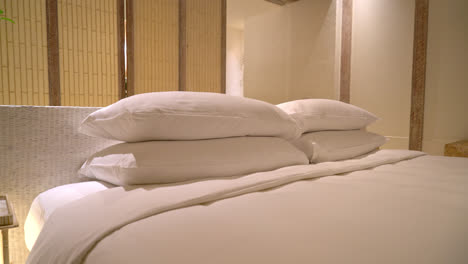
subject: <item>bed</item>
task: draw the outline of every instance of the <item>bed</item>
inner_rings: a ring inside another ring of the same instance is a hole
[[[146,186],[123,190],[118,187],[102,190],[74,202],[67,200],[61,202],[74,208],[61,211],[63,219],[75,219],[72,232],[64,232],[71,227],[58,221],[51,230],[42,232],[63,232],[62,239],[44,240],[39,263],[49,262],[49,254],[65,263],[72,257],[79,263],[171,263],[466,263],[468,238],[468,163],[466,159],[430,156],[417,152],[382,150],[367,156],[331,164],[322,163],[320,167],[309,165],[287,167],[271,172],[253,174],[245,177],[163,187]],[[99,201],[113,200],[111,208],[104,208]],[[53,200],[54,194],[47,192],[38,197]],[[92,239],[82,233],[86,230],[92,233]],[[171,196],[168,192],[162,195],[164,188],[170,189]],[[79,183],[71,187],[77,189],[84,183]]]
[[[468,159],[430,156],[421,152],[404,150],[379,150],[346,160],[323,162],[315,164],[284,166],[275,169],[233,176],[173,183],[121,186],[76,178],[76,172],[81,164],[97,150],[120,143],[116,141],[87,137],[76,132],[79,122],[96,108],[43,107],[0,107],[0,124],[10,124],[8,129],[2,128],[2,148],[9,151],[9,156],[0,151],[3,160],[2,177],[7,186],[1,185],[13,199],[26,234],[15,233],[12,248],[24,246],[24,237],[30,250],[28,263],[467,263],[468,223]],[[26,261],[27,250],[15,250],[12,255],[16,262]],[[27,167],[15,160],[25,156],[32,160]],[[26,125],[38,128],[32,132]],[[46,145],[36,143],[50,140]],[[48,155],[41,155],[48,148]],[[52,132],[55,141],[50,141]]]

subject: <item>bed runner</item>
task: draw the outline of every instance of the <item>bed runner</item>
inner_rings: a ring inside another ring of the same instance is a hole
[[[199,204],[211,202],[276,187],[297,181],[367,169],[424,155],[422,152],[402,150],[382,150],[361,158],[337,162],[328,162],[311,165],[300,165],[281,168],[273,171],[250,174],[245,176],[214,179],[183,184],[158,186],[152,185],[133,187],[119,187],[106,190],[82,198],[54,211],[45,224],[29,256],[27,263],[61,263],[81,263],[85,260],[87,255],[99,241],[126,225],[139,220],[165,212]]]

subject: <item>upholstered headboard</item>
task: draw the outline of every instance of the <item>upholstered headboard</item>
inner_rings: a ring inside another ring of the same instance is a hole
[[[116,141],[107,140],[91,137],[78,133],[77,129],[81,121],[90,113],[99,108],[67,107],[42,107],[20,106],[0,106],[0,194],[7,194],[15,209],[21,227],[10,231],[10,260],[15,263],[24,263],[28,253],[25,245],[23,227],[29,208],[33,200],[39,193],[56,186],[81,181],[76,175],[77,170],[88,156],[105,147],[117,143]]]

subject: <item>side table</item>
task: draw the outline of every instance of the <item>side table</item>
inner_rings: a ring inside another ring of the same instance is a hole
[[[445,156],[460,157],[468,157],[468,140],[461,140],[463,141],[459,141],[451,143],[445,145],[445,150],[444,154]]]
[[[3,256],[3,263],[6,264],[10,264],[9,255],[9,237],[8,233],[9,229],[15,228],[19,226],[15,213],[15,212],[12,206],[9,202],[10,201],[6,200],[13,215],[13,220],[11,224],[9,225],[0,225],[0,229],[2,234]]]

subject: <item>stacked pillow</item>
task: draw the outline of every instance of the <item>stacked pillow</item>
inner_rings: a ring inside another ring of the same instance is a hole
[[[299,139],[292,142],[307,155],[311,163],[343,160],[353,158],[370,152],[377,149],[387,141],[383,136],[366,131],[365,128],[374,122],[378,119],[375,115],[367,111],[356,106],[333,100],[323,99],[306,99],[283,103],[277,106],[296,120],[298,127],[302,134]]]
[[[126,142],[105,149],[88,158],[79,171],[80,176],[102,180],[118,185],[171,183],[196,180],[215,177],[239,176],[256,172],[272,170],[282,167],[310,163],[306,155],[287,141],[297,139],[301,132],[294,119],[274,105],[251,99],[212,93],[186,92],[160,92],[131,96],[91,114],[81,123],[80,130],[83,134]]]
[[[81,124],[80,132],[93,136],[129,142],[137,142],[153,140],[192,140],[247,136],[268,136],[289,139],[297,138],[300,133],[293,119],[275,106],[265,102],[246,98],[214,93],[182,92],[156,92],[136,95],[119,101],[107,107],[101,109],[89,115]]]

